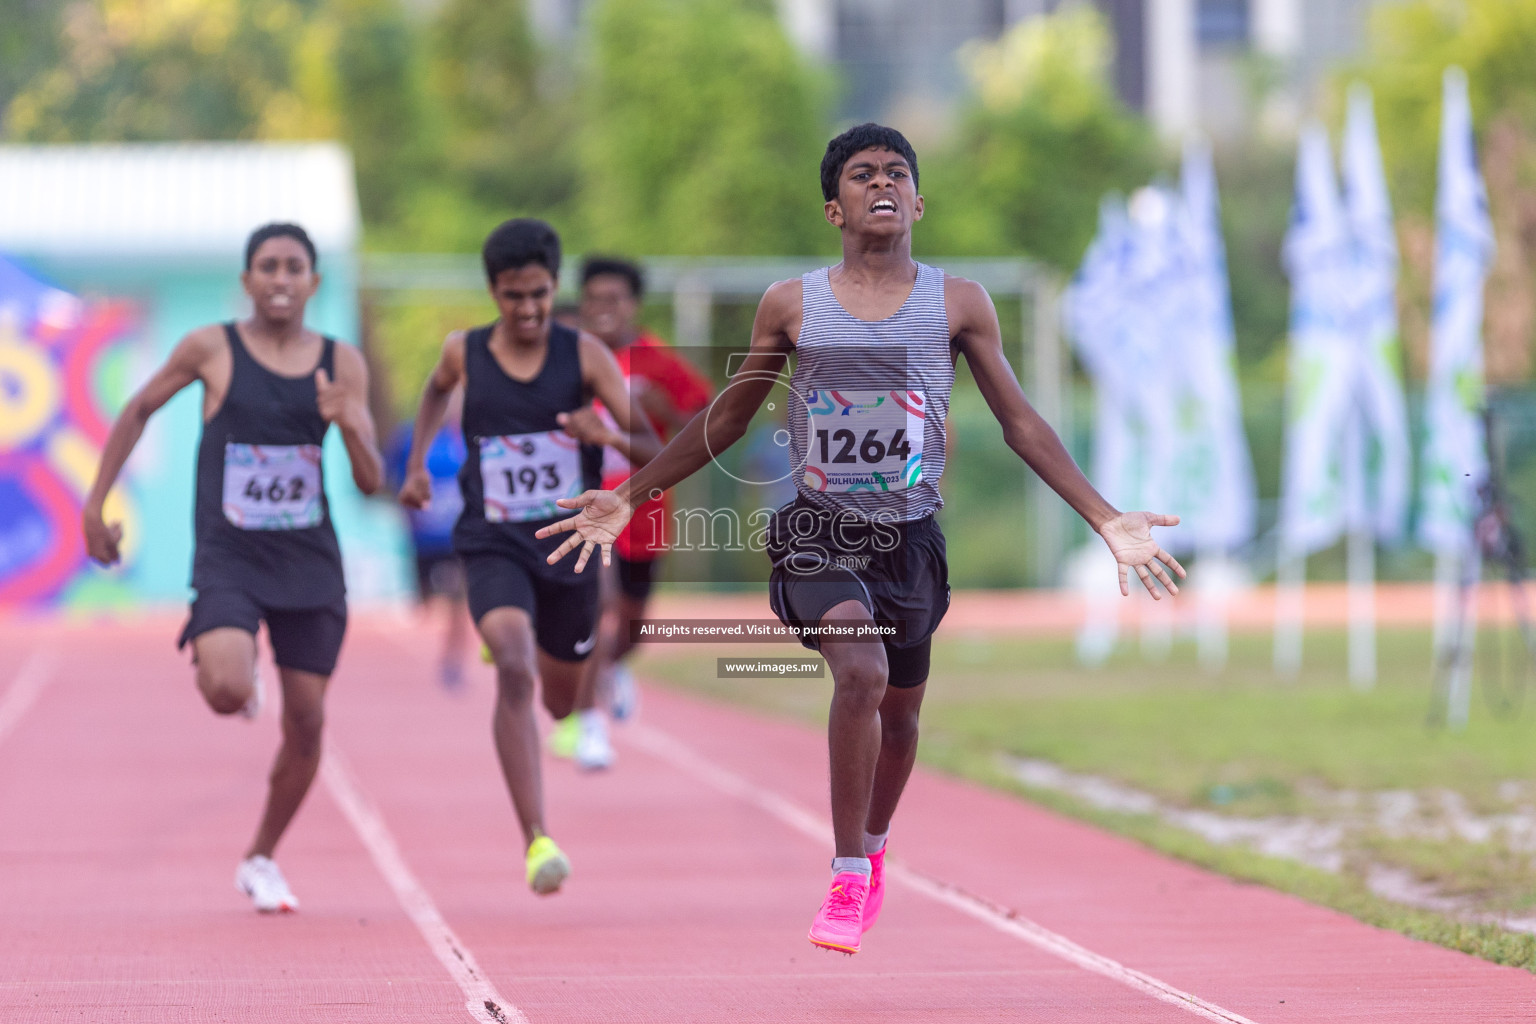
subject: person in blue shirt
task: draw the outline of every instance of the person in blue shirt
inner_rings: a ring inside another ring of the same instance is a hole
[[[459,690],[464,680],[464,658],[469,622],[463,565],[452,547],[452,532],[463,505],[456,476],[465,459],[465,443],[459,425],[460,394],[455,395],[444,423],[429,447],[425,464],[431,479],[431,503],[424,509],[406,508],[409,530],[415,556],[417,592],[423,607],[431,614],[442,615],[445,621],[443,643],[439,664],[439,679],[446,690]],[[406,422],[396,431],[389,449],[389,471],[396,484],[403,481],[412,443],[413,423]]]

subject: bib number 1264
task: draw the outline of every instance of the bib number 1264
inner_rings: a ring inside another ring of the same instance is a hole
[[[804,480],[809,489],[833,493],[901,491],[923,480],[923,459],[925,396],[922,391],[830,389],[811,392],[807,397],[808,435]]]

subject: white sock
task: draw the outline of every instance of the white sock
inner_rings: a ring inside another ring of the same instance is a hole
[[[865,831],[863,838],[863,847],[866,855],[870,855],[881,851],[885,848],[889,833],[889,828],[884,832],[877,835]]]
[[[604,731],[605,719],[604,712],[596,708],[589,708],[578,712],[579,719],[582,729],[589,733]]]
[[[835,857],[832,862],[832,872],[834,876],[845,873],[854,873],[862,875],[868,878],[872,873],[872,865],[867,857]]]

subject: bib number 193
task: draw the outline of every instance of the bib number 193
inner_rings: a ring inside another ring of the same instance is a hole
[[[554,503],[557,499],[577,496],[583,489],[578,442],[561,431],[485,437],[479,439],[480,466],[484,497],[484,517],[489,522],[525,522],[553,518],[564,512]]]

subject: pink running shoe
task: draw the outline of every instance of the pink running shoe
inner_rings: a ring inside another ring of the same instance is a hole
[[[864,903],[862,917],[862,931],[867,932],[876,922],[882,909],[884,890],[884,868],[885,850],[883,847],[880,851],[867,855],[872,869],[869,884],[868,894]]]
[[[846,872],[834,877],[829,892],[814,921],[808,936],[811,942],[820,947],[849,954],[858,953],[862,931],[863,910],[869,891],[869,880],[862,874]]]

